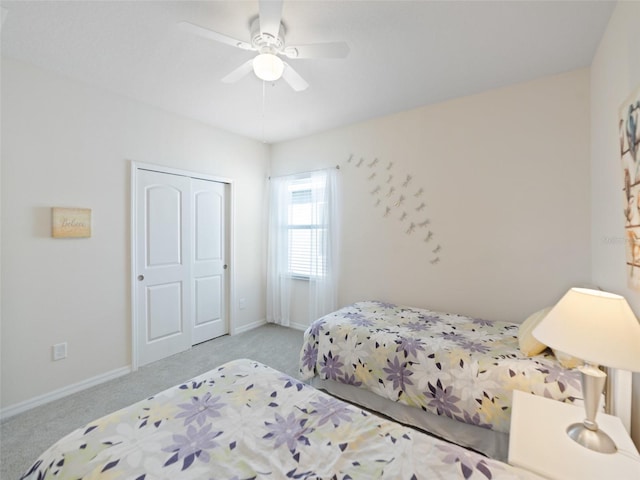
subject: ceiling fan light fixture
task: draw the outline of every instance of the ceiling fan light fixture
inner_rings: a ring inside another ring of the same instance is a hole
[[[256,56],[253,60],[253,69],[256,76],[262,80],[267,81],[273,81],[277,80],[282,76],[284,69],[284,63],[278,56],[270,53],[263,53]]]

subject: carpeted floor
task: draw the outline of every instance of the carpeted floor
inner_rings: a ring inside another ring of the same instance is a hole
[[[33,409],[4,421],[0,427],[0,478],[4,480],[18,480],[44,450],[61,437],[93,420],[138,401],[234,359],[247,358],[261,362],[295,377],[298,377],[298,360],[304,332],[269,324],[235,336],[225,336],[200,344],[187,351],[142,367],[135,372],[103,384]]]

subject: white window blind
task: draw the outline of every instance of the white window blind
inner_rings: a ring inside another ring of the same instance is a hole
[[[293,180],[288,187],[290,197],[288,215],[288,270],[291,275],[305,277],[324,276],[326,271],[325,259],[322,254],[327,231],[325,210],[326,206],[324,196],[324,179],[306,177]]]

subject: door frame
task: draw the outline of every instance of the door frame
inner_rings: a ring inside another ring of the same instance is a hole
[[[137,170],[146,170],[227,184],[228,196],[225,208],[225,214],[227,222],[227,229],[228,249],[227,254],[228,266],[228,279],[227,308],[226,315],[228,323],[229,334],[234,335],[235,315],[235,273],[235,248],[234,221],[235,215],[234,184],[232,179],[192,171],[141,162],[131,161],[130,168],[130,268],[129,282],[131,327],[131,370],[135,371],[139,368],[138,345],[138,328],[139,320],[137,316],[136,301],[136,285],[134,280],[136,276],[137,244],[136,233],[137,211],[136,195],[137,187]]]

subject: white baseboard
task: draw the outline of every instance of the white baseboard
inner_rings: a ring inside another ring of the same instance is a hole
[[[82,381],[30,399],[8,407],[0,409],[0,419],[3,420],[27,411],[31,409],[89,388],[117,378],[127,374],[131,372],[131,367],[123,367],[118,369],[98,375]]]
[[[267,323],[265,319],[261,319],[261,320],[256,321],[243,326],[235,327],[231,333],[231,335],[234,335],[246,332],[250,330],[254,329],[266,324]]]
[[[304,331],[310,326],[308,325],[294,322],[290,324],[289,327],[297,330]]]
[[[264,325],[268,323],[265,319],[259,320],[261,321],[251,323],[251,324],[235,329],[232,335],[245,332],[258,327]],[[285,328],[290,328],[295,329],[301,331],[305,331],[309,325],[293,322]]]

